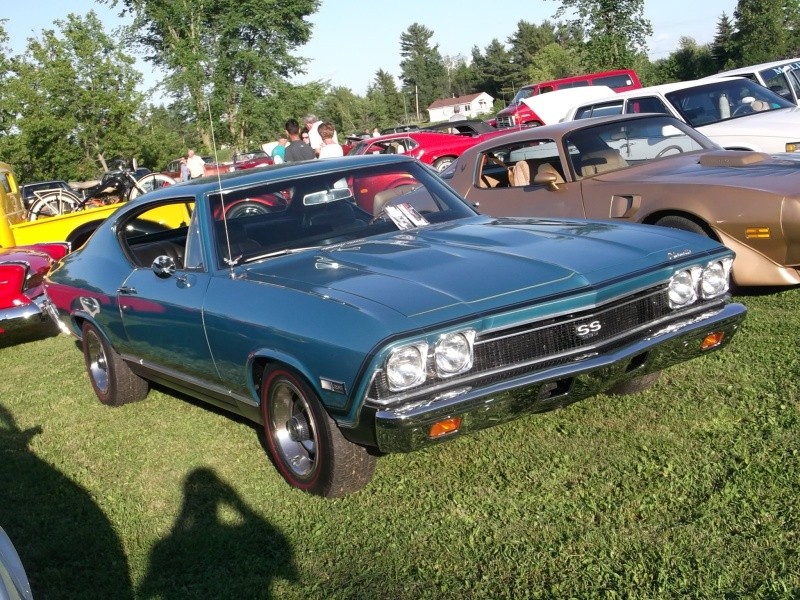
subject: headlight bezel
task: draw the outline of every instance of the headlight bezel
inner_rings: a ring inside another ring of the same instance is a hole
[[[433,363],[436,374],[441,378],[447,378],[456,376],[469,370],[473,366],[474,355],[473,348],[476,331],[469,329],[442,334],[433,346]],[[448,367],[446,361],[450,360],[449,356],[445,355],[447,348],[453,349],[453,344],[457,344],[462,346],[462,356],[459,362],[455,367]]]
[[[390,391],[399,392],[419,386],[427,380],[428,343],[423,341],[402,345],[392,350],[387,357],[384,364],[384,370],[386,377],[386,381]],[[404,368],[412,370],[413,377],[397,377],[392,374],[399,374]]]
[[[474,329],[459,329],[403,344],[392,349],[383,362],[383,368],[386,384],[390,392],[397,393],[420,387],[437,379],[446,379],[456,377],[472,369],[474,361],[474,342],[478,332]]]
[[[675,309],[685,308],[694,305],[699,301],[710,300],[721,297],[728,293],[730,289],[730,277],[733,261],[732,257],[722,257],[724,258],[711,260],[703,265],[692,265],[678,269],[671,275],[667,288],[668,299],[670,308]]]

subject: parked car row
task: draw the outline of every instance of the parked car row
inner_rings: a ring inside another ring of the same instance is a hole
[[[648,389],[666,367],[723,349],[741,327],[747,310],[731,298],[730,285],[800,285],[800,158],[785,135],[781,151],[728,150],[699,131],[714,125],[754,129],[772,118],[794,119],[795,109],[781,96],[745,78],[715,78],[683,85],[636,89],[576,107],[562,123],[505,132],[468,120],[359,140],[347,157],[234,170],[153,191],[111,213],[85,245],[61,258],[44,276],[43,306],[80,344],[90,384],[99,401],[112,407],[144,399],[153,383],[176,389],[251,420],[262,427],[268,455],[289,485],[332,498],[356,491],[369,483],[380,453],[415,451],[533,412],[551,410],[600,393],[621,394]],[[619,115],[596,117],[604,108]]]

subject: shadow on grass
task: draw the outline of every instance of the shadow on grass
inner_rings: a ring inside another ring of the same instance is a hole
[[[133,594],[127,559],[120,541],[111,524],[87,491],[38,457],[29,448],[30,441],[42,431],[41,426],[21,431],[10,411],[0,405],[0,522],[16,547],[28,575],[34,598],[92,598],[125,599],[132,598]]]
[[[8,332],[0,334],[0,349],[33,342],[56,336],[61,332],[54,323],[48,320],[42,324],[21,330],[17,332]]]
[[[151,552],[148,571],[137,593],[138,597],[171,599],[204,597],[257,598],[268,598],[271,581],[276,577],[292,582],[297,580],[291,548],[282,533],[267,523],[248,506],[227,483],[223,482],[210,468],[199,468],[190,473],[185,479],[183,507],[169,535],[157,543]]]

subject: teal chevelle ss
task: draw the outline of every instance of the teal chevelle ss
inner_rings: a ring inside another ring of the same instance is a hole
[[[575,220],[489,217],[478,214],[429,168],[408,156],[357,156],[287,164],[199,179],[148,193],[114,212],[83,247],[60,261],[47,277],[46,290],[56,319],[81,342],[91,385],[102,403],[114,406],[143,399],[154,382],[233,411],[263,426],[270,457],[289,485],[330,498],[356,491],[370,482],[379,453],[411,451],[534,412],[549,410],[602,392],[630,393],[652,386],[663,368],[725,347],[741,324],[747,309],[729,299],[729,278],[734,253],[711,240],[688,232],[652,226]]]

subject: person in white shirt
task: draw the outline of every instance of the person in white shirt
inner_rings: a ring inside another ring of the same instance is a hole
[[[308,143],[318,156],[322,143],[322,139],[319,133],[319,128],[322,123],[317,116],[311,113],[305,115],[303,120],[307,129],[309,137]],[[334,129],[333,139],[338,145],[338,135]]]
[[[194,149],[189,149],[187,155],[187,161],[186,161],[189,172],[190,180],[204,176],[205,166],[205,162],[201,156],[195,154]]]
[[[319,151],[318,156],[319,159],[339,157],[344,155],[342,146],[337,143],[334,138],[335,134],[334,126],[329,122],[322,122],[318,128],[318,132],[322,141]]]

